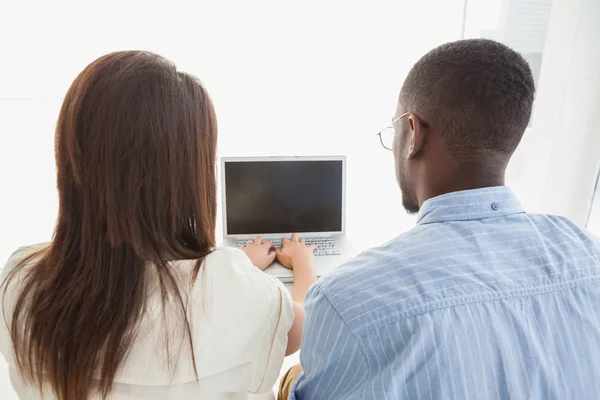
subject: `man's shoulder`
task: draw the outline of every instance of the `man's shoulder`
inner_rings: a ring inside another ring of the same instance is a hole
[[[416,268],[409,263],[403,263],[413,251],[418,251],[413,245],[418,242],[418,238],[422,234],[417,230],[413,229],[380,246],[367,250],[339,267],[330,274],[321,278],[315,286],[315,292],[320,292],[327,300],[351,329],[358,326],[355,322],[364,314],[376,309],[385,314],[386,304],[395,297],[401,295],[401,291],[390,291],[390,282],[400,276],[407,277],[415,273]]]
[[[584,227],[577,224],[567,217],[549,214],[533,214],[527,213],[528,218],[538,226],[542,226],[562,231],[566,236],[570,236],[576,239],[592,239],[598,242],[599,238],[593,234]]]
[[[574,254],[592,259],[600,265],[600,241],[595,236],[566,218],[557,216],[536,214],[521,214],[497,224],[478,221],[460,221],[418,226],[383,245],[366,251],[348,262],[318,282],[317,287],[351,330],[358,334],[387,323],[441,307],[449,307],[463,298],[476,295],[492,281],[502,282],[494,286],[499,293],[513,289],[524,281],[541,285],[550,280],[559,278],[541,274],[537,280],[519,274],[527,269],[527,263],[534,267],[539,266],[539,257],[531,257],[531,253],[537,251],[551,262],[556,252],[570,257]],[[566,257],[560,274],[567,276],[576,269]]]
[[[527,214],[528,218],[534,225],[536,230],[543,239],[554,246],[560,253],[570,253],[575,249],[579,249],[583,251],[593,258],[597,258],[600,262],[600,237],[592,233],[588,229],[577,224],[568,218],[562,216],[547,214]]]

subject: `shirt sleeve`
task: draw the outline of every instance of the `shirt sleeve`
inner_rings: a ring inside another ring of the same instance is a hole
[[[259,307],[265,311],[262,318],[263,322],[259,324],[258,336],[255,336],[254,355],[252,362],[252,372],[248,389],[248,393],[266,393],[273,390],[274,385],[280,374],[288,344],[288,334],[294,321],[294,314],[291,296],[283,284],[278,279],[268,276],[252,265],[247,256],[242,251],[235,251],[234,255],[238,263],[252,271],[255,297],[251,299],[252,307]]]
[[[290,394],[289,400],[320,399],[352,399],[359,398],[367,378],[368,367],[360,344],[317,284],[308,293],[305,301],[306,317],[304,326],[301,353],[300,357],[303,372],[294,384]]]

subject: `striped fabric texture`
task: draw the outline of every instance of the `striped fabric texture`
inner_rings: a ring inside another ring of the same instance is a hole
[[[427,201],[422,206],[416,227],[381,247],[369,250],[322,279],[308,292],[306,299],[306,318],[300,359],[304,372],[296,382],[290,396],[291,400],[374,399],[600,399],[600,241],[565,218],[553,216],[526,214],[509,187],[496,187],[448,194]]]

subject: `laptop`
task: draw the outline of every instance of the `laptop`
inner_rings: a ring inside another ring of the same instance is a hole
[[[273,242],[279,248],[283,237],[290,238],[294,231],[309,244],[315,244],[315,265],[317,276],[321,276],[331,271],[348,259],[351,249],[345,235],[345,192],[346,158],[342,156],[334,157],[278,157],[256,158],[222,158],[221,163],[224,245],[239,247],[258,236]],[[293,282],[293,276],[291,271],[276,262],[263,272],[278,278],[284,282]]]

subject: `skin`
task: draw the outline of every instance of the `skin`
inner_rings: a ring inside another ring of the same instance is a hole
[[[242,249],[248,256],[256,267],[263,270],[274,262],[275,258],[284,266],[292,270],[294,281],[294,286],[292,292],[292,298],[294,313],[294,321],[291,329],[288,333],[288,343],[286,352],[286,356],[294,353],[299,350],[301,342],[303,324],[305,315],[304,304],[304,298],[308,290],[317,280],[314,264],[314,251],[315,247],[306,245],[304,239],[299,239],[298,235],[294,233],[290,240],[282,238],[282,249],[275,249],[272,242],[264,241],[259,237],[254,241],[242,247]]]
[[[275,260],[277,255],[276,250],[272,242],[268,241],[263,241],[262,237],[258,236],[257,239],[243,246],[242,246],[241,250],[244,251],[253,263],[253,265],[261,270],[263,270],[272,264]]]
[[[393,149],[397,182],[401,190],[403,206],[408,213],[417,213],[426,200],[444,194],[459,191],[504,185],[504,176],[508,159],[504,156],[487,155],[486,157],[471,159],[469,163],[461,162],[449,152],[440,133],[443,127],[436,126],[434,116],[410,114],[394,124],[395,135],[393,145]],[[413,112],[407,109],[399,101],[394,119],[406,112]]]

